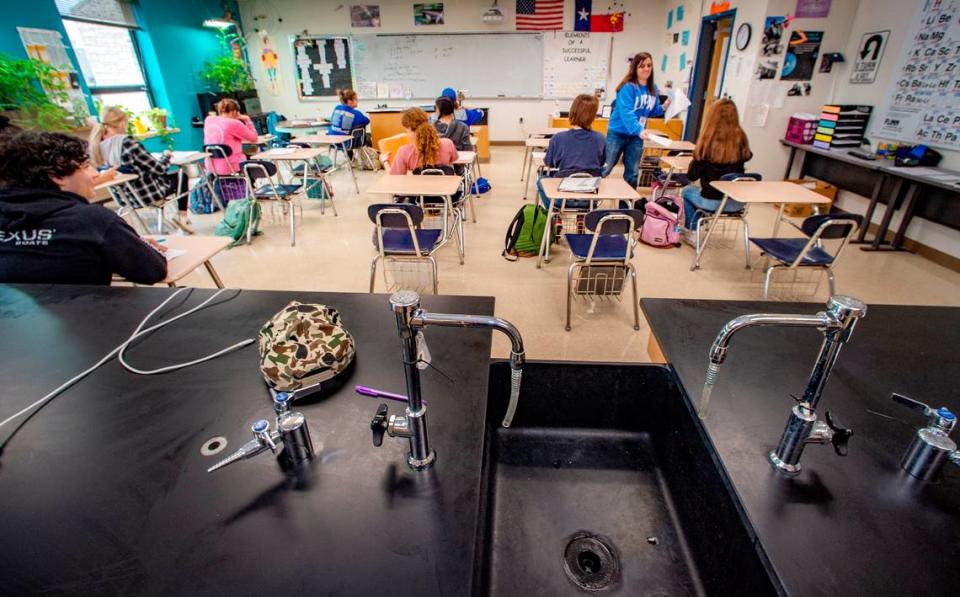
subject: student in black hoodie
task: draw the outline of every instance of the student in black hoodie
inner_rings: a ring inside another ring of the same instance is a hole
[[[134,230],[114,212],[87,201],[95,196],[94,183],[95,170],[90,166],[85,143],[78,138],[58,133],[21,132],[0,137],[0,283],[110,284],[114,273],[136,283],[153,284],[166,278],[166,260],[159,251],[140,238]]]

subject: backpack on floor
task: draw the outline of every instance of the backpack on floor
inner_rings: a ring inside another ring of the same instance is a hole
[[[234,200],[246,198],[248,191],[245,180],[238,176],[236,177],[220,177],[215,180],[214,187],[220,198],[222,203],[226,206]]]
[[[364,146],[353,150],[354,154],[353,163],[353,168],[360,170],[371,170],[376,171],[381,170],[383,166],[379,159],[379,153],[371,147]]]
[[[519,257],[529,257],[538,255],[542,238],[547,225],[547,212],[542,206],[535,204],[525,204],[517,213],[508,228],[505,239],[505,247],[501,255],[509,261],[517,261]],[[550,242],[552,243],[555,237],[551,234]]]
[[[491,190],[491,186],[489,182],[486,178],[480,177],[473,183],[473,187],[471,190],[472,193],[484,194]]]
[[[219,206],[214,200],[208,186],[200,180],[190,192],[189,197],[189,207],[191,212],[197,214],[209,214],[220,210]]]
[[[253,209],[253,235],[257,235],[261,216],[261,209],[258,201],[246,198],[233,200],[228,204],[223,218],[218,224],[215,231],[216,236],[226,236],[232,238],[235,245],[239,244],[246,238],[248,222],[250,218],[250,210]]]
[[[646,244],[656,247],[680,247],[680,223],[683,217],[683,206],[682,201],[676,201],[668,196],[644,204],[645,218],[640,231],[640,240]]]

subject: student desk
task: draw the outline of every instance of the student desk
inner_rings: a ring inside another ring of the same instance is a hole
[[[551,223],[554,211],[554,204],[559,200],[580,200],[589,201],[592,207],[594,202],[609,201],[635,201],[640,198],[639,193],[621,178],[601,178],[600,186],[597,193],[580,193],[560,192],[558,188],[563,178],[544,178],[542,182],[544,193],[549,200],[547,218],[547,225],[544,230],[544,235],[541,242],[537,265],[539,269],[544,261],[549,262],[549,239]]]
[[[666,151],[687,152],[692,152],[695,148],[695,144],[688,141],[670,139],[669,144],[664,144],[658,143],[652,140],[644,140],[644,146],[654,149],[661,149]]]
[[[717,225],[724,208],[729,199],[733,199],[742,203],[780,203],[779,212],[772,231],[772,237],[776,237],[782,220],[786,203],[816,204],[823,202],[823,196],[800,185],[784,181],[713,181],[710,186],[724,194],[712,218],[711,224],[695,256],[691,271],[699,269],[702,256],[706,249],[709,239]]]
[[[444,198],[442,214],[442,238],[440,245],[445,244],[449,239],[448,213],[453,210],[452,199],[462,185],[462,178],[457,176],[448,176],[398,175],[384,174],[366,189],[368,193],[395,196],[440,196]],[[464,257],[462,217],[455,215],[455,226],[458,233],[458,249],[461,266],[464,262]]]
[[[264,160],[276,162],[288,162],[291,166],[296,162],[303,162],[303,171],[301,185],[302,194],[306,195],[309,189],[313,188],[310,183],[310,173],[317,159],[326,150],[318,148],[276,148],[260,152],[254,155],[252,159]],[[319,199],[321,211],[321,215],[325,215],[325,202],[329,201],[335,217],[338,215],[332,195],[324,199]],[[293,208],[291,205],[290,223],[291,245],[295,245],[295,234]],[[314,184],[324,185],[322,174]],[[248,230],[248,244],[252,239],[252,226]],[[318,164],[316,171],[320,171]],[[251,219],[253,213],[251,209]]]
[[[296,133],[311,133],[321,129],[325,129],[329,127],[329,120],[321,119],[322,120],[308,121],[299,120],[289,121],[282,121],[278,123],[275,128],[278,132],[291,134]]]
[[[850,155],[846,149],[823,149],[812,146],[781,140],[782,144],[790,148],[785,177],[790,177],[797,151],[803,153],[798,179],[809,175],[869,198],[864,224],[854,242],[871,245],[861,250],[901,250],[907,227],[915,215],[960,231],[960,186],[940,181],[925,175],[914,174],[915,168],[895,167],[892,162],[884,160],[866,160]],[[904,211],[901,223],[891,243],[885,241],[893,215],[901,198]],[[879,228],[871,241],[866,238],[869,225],[879,203],[886,204]],[[943,174],[952,174],[948,170],[936,169]]]
[[[528,138],[541,137],[552,137],[552,136],[568,130],[572,127],[548,127],[546,128],[535,129],[527,133]]]
[[[464,191],[467,195],[473,223],[476,223],[476,215],[472,197],[479,197],[479,189],[475,187],[476,178],[479,178],[479,168],[477,152],[473,151],[458,151],[458,159],[453,162],[454,165],[463,166],[463,180],[465,187]]]
[[[538,137],[530,136],[524,143],[524,152],[523,161],[521,169],[521,181],[529,181],[533,163],[532,154],[537,151],[545,151],[549,145],[550,139],[545,137]],[[526,198],[526,190],[524,196]]]
[[[308,134],[304,135],[295,135],[293,141],[315,145],[327,146],[328,150],[334,147],[334,169],[340,168],[336,163],[337,151],[343,151],[345,163],[352,177],[356,192],[359,193],[359,188],[357,179],[352,162],[349,156],[343,148],[343,145],[350,142],[352,138],[350,135],[320,134]]]
[[[141,201],[130,183],[140,177],[136,174],[128,173],[117,173],[113,179],[99,184],[94,187],[99,196],[106,189],[109,198],[114,200],[119,207],[117,214],[122,217],[129,213],[140,227],[143,233],[149,232],[149,228],[139,215],[138,210],[146,207]],[[91,202],[104,203],[110,199],[95,199]]]
[[[167,262],[167,277],[161,282],[175,288],[177,282],[198,268],[203,265],[211,277],[217,288],[225,288],[222,282],[210,261],[213,257],[228,247],[232,242],[230,238],[218,236],[183,236],[175,235],[173,236],[148,236],[144,238],[152,238],[168,249],[185,251],[187,252]]]

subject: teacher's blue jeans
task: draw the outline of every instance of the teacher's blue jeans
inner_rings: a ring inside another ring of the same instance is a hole
[[[623,179],[634,188],[638,185],[639,166],[643,148],[643,141],[639,136],[627,135],[615,132],[608,132],[606,139],[606,150],[605,159],[606,163],[602,175],[606,178],[623,155],[624,171]]]

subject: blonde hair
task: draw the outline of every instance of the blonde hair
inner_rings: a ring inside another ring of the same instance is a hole
[[[100,115],[100,120],[92,129],[88,139],[89,143],[89,152],[91,163],[94,167],[98,167],[103,166],[104,162],[100,147],[101,143],[108,128],[125,128],[125,124],[129,117],[122,107],[116,106],[107,106],[102,111]]]
[[[702,128],[693,153],[694,159],[717,164],[733,164],[752,159],[752,154],[747,136],[740,126],[738,112],[735,104],[732,100],[724,98],[717,101],[709,107],[704,119]]]
[[[435,128],[429,122],[427,114],[419,108],[409,108],[402,115],[401,123],[404,128],[414,131],[415,135],[415,146],[418,156],[417,168],[422,168],[428,166],[436,165],[439,156],[440,146],[440,138]]]

